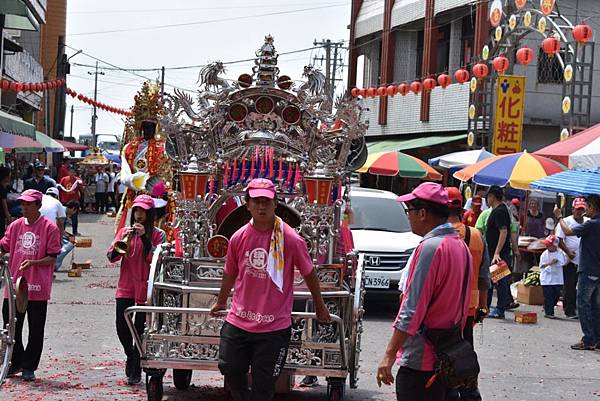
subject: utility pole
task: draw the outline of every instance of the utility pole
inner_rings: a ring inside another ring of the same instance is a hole
[[[161,68],[161,99],[164,95],[164,91],[165,75],[165,68],[163,65]]]
[[[97,113],[97,109],[94,102],[92,120],[91,130],[92,136],[93,145],[95,148],[97,144],[96,139],[96,127]],[[97,91],[98,75],[104,75],[104,73],[98,71],[98,61],[96,61],[95,68],[95,72],[88,72],[89,75],[94,75],[94,101],[95,103],[97,100]]]
[[[72,139],[73,135],[73,123],[74,111],[74,107],[72,104],[70,112],[70,135],[69,135]]]
[[[325,40],[324,39],[320,42],[314,41],[314,46],[320,46],[324,48],[325,52],[325,56],[315,57],[313,61],[321,61],[321,63],[325,62],[325,74],[326,78],[325,85],[325,93],[327,97],[328,105],[327,106],[328,111],[332,110],[334,102],[336,82],[341,80],[336,79],[338,66],[343,66],[342,60],[338,60],[338,50],[342,48],[344,44],[344,41],[337,42],[333,42],[329,39]],[[333,50],[333,60],[332,57],[332,48]]]

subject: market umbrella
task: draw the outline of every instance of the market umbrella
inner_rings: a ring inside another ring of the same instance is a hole
[[[37,153],[42,152],[44,148],[42,144],[28,137],[18,135],[14,135],[6,133],[0,133],[0,145],[5,151],[9,151],[14,149],[16,153]]]
[[[52,138],[40,132],[36,132],[35,139],[44,146],[44,150],[49,153],[61,153],[65,151],[65,149],[62,145]]]
[[[591,169],[600,167],[600,123],[566,139],[550,145],[533,153],[535,154],[554,159],[570,168],[585,169]]]
[[[586,196],[592,194],[600,194],[600,169],[583,169],[579,170],[568,170],[540,179],[529,184],[530,188],[534,189],[566,194],[576,196]]]
[[[529,183],[542,178],[559,172],[565,170],[565,167],[556,161],[538,155],[527,153],[526,151],[512,154],[497,156],[483,160],[473,165],[460,170],[454,174],[454,177],[462,181],[468,181],[472,179],[474,183],[488,186],[495,185],[504,186],[509,185],[514,188],[526,190],[529,189]]]
[[[463,168],[474,164],[482,160],[494,157],[493,153],[489,152],[483,148],[480,149],[456,152],[433,158],[428,160],[428,163],[433,166],[438,166],[450,169],[453,168]]]
[[[397,176],[411,178],[425,178],[436,181],[442,180],[442,175],[426,163],[417,158],[401,152],[395,151],[389,151],[387,152],[378,152],[369,155],[365,163],[357,172],[363,173],[368,172],[372,174],[387,176]]]

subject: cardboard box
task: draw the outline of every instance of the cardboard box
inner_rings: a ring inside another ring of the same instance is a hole
[[[537,322],[537,314],[536,312],[524,311],[515,311],[514,315],[515,317],[514,318],[515,322],[523,324],[536,324]]]
[[[543,295],[543,291],[541,286],[526,286],[520,282],[517,288],[517,302],[530,305],[543,305],[544,298]]]
[[[91,238],[77,238],[75,241],[75,246],[79,248],[88,248],[92,247],[92,242],[93,242]]]

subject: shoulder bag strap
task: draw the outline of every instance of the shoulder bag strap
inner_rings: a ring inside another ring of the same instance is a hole
[[[470,246],[471,234],[471,227],[465,224],[465,234],[464,241],[467,245],[468,248]]]

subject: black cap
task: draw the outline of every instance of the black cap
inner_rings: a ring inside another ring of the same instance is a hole
[[[504,196],[504,189],[497,185],[492,185],[488,190],[486,196],[490,194],[494,195],[494,196],[500,200],[502,200]]]
[[[34,168],[37,169],[45,169],[46,167],[46,166],[43,162],[39,161],[36,161],[34,165]]]

